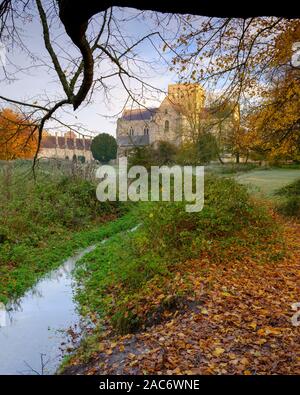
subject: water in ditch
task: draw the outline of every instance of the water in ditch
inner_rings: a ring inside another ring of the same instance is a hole
[[[53,374],[61,363],[62,349],[67,341],[69,328],[76,328],[80,332],[81,321],[74,301],[72,271],[77,261],[85,254],[92,251],[96,246],[91,246],[65,261],[58,269],[51,272],[40,281],[20,299],[5,306],[0,306],[0,374]]]

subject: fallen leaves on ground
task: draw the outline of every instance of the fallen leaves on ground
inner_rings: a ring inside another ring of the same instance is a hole
[[[245,375],[264,374],[300,374],[300,327],[293,326],[291,319],[294,313],[292,304],[300,301],[300,224],[290,222],[284,224],[284,236],[288,252],[285,257],[270,263],[263,264],[246,256],[236,261],[219,264],[208,264],[202,260],[192,262],[194,267],[205,268],[205,274],[202,269],[194,275],[193,282],[197,297],[192,307],[180,312],[173,312],[168,320],[138,333],[111,338],[106,338],[104,333],[99,341],[99,350],[87,364],[83,364],[75,358],[66,372],[76,374],[241,374]],[[199,291],[202,296],[199,300]]]

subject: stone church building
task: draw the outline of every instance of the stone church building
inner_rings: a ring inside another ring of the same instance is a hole
[[[118,119],[116,132],[118,148],[118,157],[127,156],[132,148],[137,147],[151,145],[155,145],[160,141],[167,141],[178,146],[186,140],[193,138],[191,131],[199,127],[199,125],[207,125],[212,118],[210,109],[205,108],[205,93],[203,89],[200,85],[196,84],[173,84],[168,86],[168,94],[158,108],[128,109],[124,110],[122,116]],[[235,111],[231,117],[231,121],[238,118],[238,111]],[[210,130],[215,133],[214,126]]]

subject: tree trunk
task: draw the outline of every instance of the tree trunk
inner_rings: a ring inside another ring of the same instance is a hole
[[[249,152],[247,152],[245,163],[247,164],[248,162],[249,156]]]
[[[224,162],[221,157],[219,153],[216,155],[218,155],[218,159],[221,164],[224,165]]]

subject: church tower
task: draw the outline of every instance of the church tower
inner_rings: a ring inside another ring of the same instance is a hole
[[[203,109],[205,101],[205,93],[203,89],[199,84],[195,83],[191,84],[188,83],[184,84],[172,84],[168,86],[168,97],[171,102],[179,107],[182,113],[186,113],[187,116],[190,113],[199,113]]]

